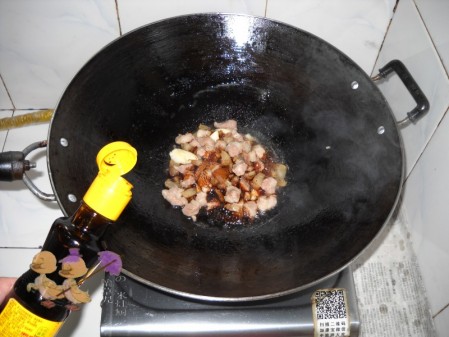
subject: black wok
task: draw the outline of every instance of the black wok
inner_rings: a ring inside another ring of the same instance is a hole
[[[96,174],[95,155],[104,144],[116,140],[127,141],[139,151],[138,165],[127,177],[135,185],[133,200],[117,223],[107,232],[104,246],[122,255],[126,274],[157,288],[194,298],[233,301],[263,299],[297,291],[335,273],[349,264],[377,235],[389,217],[398,199],[403,177],[403,153],[397,127],[387,102],[369,77],[351,60],[332,46],[317,37],[290,26],[265,19],[238,15],[209,14],[179,17],[158,22],[133,31],[105,47],[84,66],[71,82],[57,106],[49,134],[48,159],[52,185],[60,205],[67,215],[77,208],[74,196],[79,200]],[[237,120],[241,130],[253,134],[273,150],[288,167],[287,186],[280,192],[277,207],[248,226],[228,226],[201,218],[195,223],[165,201],[160,194],[167,174],[170,151],[178,134],[196,130],[200,123],[208,124],[233,118]]]

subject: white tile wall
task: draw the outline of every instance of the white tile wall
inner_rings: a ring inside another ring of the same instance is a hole
[[[423,274],[424,282],[429,295],[432,313],[436,313],[449,303],[449,292],[447,291],[449,275],[449,247],[447,243],[449,235],[448,223],[449,215],[448,199],[449,183],[449,159],[447,155],[449,142],[449,116],[446,116],[433,137],[406,183],[403,205],[412,234],[414,246]]]
[[[14,108],[11,101],[9,97],[6,89],[3,82],[0,77],[0,109],[12,109]]]
[[[449,143],[449,83],[447,69],[449,58],[447,46],[449,26],[447,18],[449,11],[449,3],[441,0],[400,0],[392,23],[387,35],[378,60],[379,65],[393,58],[402,59],[429,99],[431,108],[429,113],[421,121],[402,130],[405,145],[409,175],[404,188],[403,212],[407,220],[428,295],[431,309],[439,336],[446,336],[449,328],[449,309],[445,307],[449,302],[449,294],[447,286],[449,277],[449,247],[447,243],[449,232],[447,221],[449,214],[447,192],[449,188],[449,160],[447,155]],[[391,78],[379,86],[387,97],[398,119],[414,104],[397,78]]]
[[[401,131],[404,140],[407,172],[409,174],[436,128],[449,104],[449,81],[435,49],[417,10],[412,0],[401,0],[397,9],[376,64],[376,69],[380,68],[392,59],[399,59],[404,63],[429,100],[431,108],[428,114],[415,125],[411,125]],[[393,75],[386,80],[379,83],[379,87],[386,97],[397,120],[403,119],[410,110],[416,105],[398,77]]]
[[[95,0],[89,1],[67,0],[63,1],[53,0],[44,0],[38,1],[28,0],[0,1],[0,72],[6,84],[16,109],[39,108],[51,108],[55,107],[64,89],[81,66],[104,45],[119,36],[118,26],[114,0]]]
[[[215,12],[238,13],[260,16],[265,16],[266,0],[231,0],[225,1],[193,0],[186,1],[172,0],[156,1],[140,0],[118,0],[118,5],[122,32],[125,33],[140,26],[159,20],[175,16],[196,13]]]
[[[32,194],[21,180],[11,182],[0,182],[0,247],[39,247],[44,241],[51,225],[56,218],[62,216],[62,212],[55,202],[46,202],[42,201]],[[12,129],[8,131],[6,141],[4,145],[3,151],[21,151],[29,145],[35,142],[47,139],[48,128],[48,124],[43,124]],[[43,192],[50,193],[52,191],[47,168],[46,155],[45,149],[40,149],[31,153],[27,158],[37,164],[37,167],[31,170],[28,174],[36,186],[40,188]],[[0,137],[5,137],[6,131],[0,132]],[[27,113],[27,112],[16,112],[16,115]],[[8,212],[5,210],[16,210],[12,212]]]
[[[24,250],[11,248],[0,248],[0,272],[2,277],[16,277],[22,273],[23,273],[23,265],[29,265],[32,260],[33,256],[40,251],[37,249],[28,249]],[[16,263],[11,264],[11,261],[15,261]]]
[[[6,130],[0,130],[0,151],[4,150],[3,149],[4,143],[6,139],[8,131]],[[12,116],[13,112],[12,110],[0,110],[0,119],[7,118]]]
[[[449,1],[441,0],[415,0],[418,9],[433,40],[445,66],[446,70],[449,70],[449,22],[448,18],[449,10]]]
[[[434,319],[436,328],[439,333],[440,331],[439,336],[442,337],[446,336],[448,331],[449,331],[449,310],[447,309],[446,309]]]
[[[392,0],[379,1],[375,0],[347,0],[343,2],[331,0],[273,0],[267,2],[267,17],[282,21],[298,27],[318,36],[331,43],[355,61],[366,73],[371,74],[373,66],[377,56],[390,20],[393,14],[393,9],[396,1]]]

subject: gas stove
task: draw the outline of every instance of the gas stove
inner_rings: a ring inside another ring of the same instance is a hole
[[[273,299],[253,302],[214,302],[189,299],[170,294],[145,285],[122,274],[118,276],[107,275],[105,279],[101,320],[101,337],[144,336],[212,336],[216,337],[233,336],[268,336],[272,337],[283,336],[305,336],[320,337],[359,336],[360,322],[352,273],[349,267],[334,276],[310,288],[294,294]]]

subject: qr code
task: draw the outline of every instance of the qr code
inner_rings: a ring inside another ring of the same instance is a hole
[[[333,289],[331,290],[319,290],[315,292],[314,297],[315,302],[316,306],[316,315],[317,319],[343,319],[347,318],[345,295],[344,290],[340,289]]]

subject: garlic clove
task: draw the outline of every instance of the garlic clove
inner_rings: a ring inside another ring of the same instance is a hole
[[[175,149],[170,152],[170,157],[175,163],[180,164],[188,164],[192,162],[193,161],[198,160],[198,157],[193,153],[185,150],[179,149]]]

